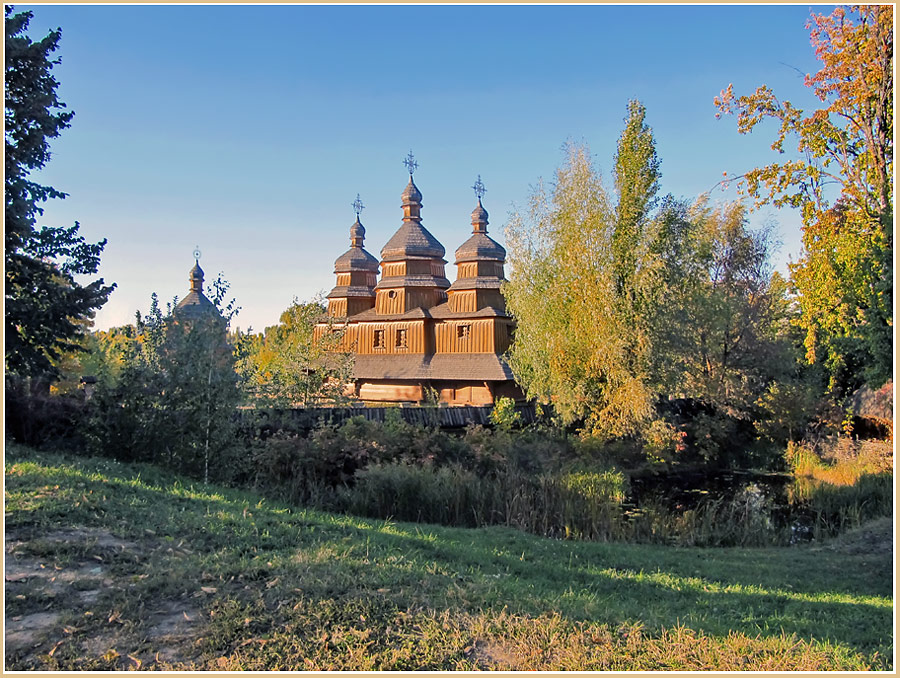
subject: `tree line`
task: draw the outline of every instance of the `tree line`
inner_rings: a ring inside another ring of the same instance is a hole
[[[838,407],[861,385],[880,386],[892,375],[892,245],[893,157],[892,6],[867,6],[812,16],[808,27],[822,69],[805,79],[823,105],[804,113],[763,85],[750,95],[736,95],[730,85],[714,100],[720,115],[736,115],[739,133],[749,133],[766,118],[779,124],[774,146],[780,161],[725,180],[740,184],[742,199],[718,204],[707,194],[691,200],[662,194],[662,165],[645,106],[629,101],[608,187],[585,144],[568,143],[552,181],[537,183],[526,208],[513,214],[505,228],[511,273],[503,291],[518,328],[507,360],[530,398],[550,406],[560,424],[602,441],[629,441],[653,460],[676,461],[689,457],[745,465],[766,461],[756,453],[798,437],[810,419]],[[16,14],[6,7],[6,397],[38,384],[65,391],[67,375],[91,373],[99,379],[92,438],[98,447],[125,450],[136,459],[183,460],[193,473],[208,477],[210,458],[229,445],[234,408],[242,403],[266,406],[340,400],[349,374],[349,360],[335,358],[340,333],[325,333],[332,345],[314,341],[312,327],[324,314],[321,302],[293,302],[276,325],[258,334],[225,331],[237,308],[226,301],[227,285],[219,276],[212,295],[221,323],[187,325],[153,299],[149,314],[122,328],[91,333],[90,321],[114,288],[100,279],[82,286],[74,276],[96,274],[104,243],[86,244],[77,229],[38,225],[43,202],[65,195],[28,178],[49,161],[49,142],[71,123],[72,113],[58,100],[52,71],[60,30],[35,43],[26,35],[30,12]],[[773,228],[750,228],[748,211],[765,204],[799,208],[803,218],[803,251],[786,278],[772,268]],[[789,138],[796,142],[796,152],[785,152]],[[732,458],[724,451],[746,443]]]

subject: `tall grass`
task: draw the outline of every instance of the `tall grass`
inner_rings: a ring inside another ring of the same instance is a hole
[[[892,473],[873,474],[871,470],[884,467],[884,450],[870,446],[840,444],[828,459],[802,446],[791,446],[786,454],[797,478],[786,499],[773,496],[760,484],[748,483],[737,494],[712,496],[686,509],[659,499],[644,500],[640,506],[628,505],[629,485],[627,476],[599,452],[554,433],[491,431],[476,426],[458,438],[394,420],[383,425],[360,419],[318,429],[305,438],[294,436],[268,439],[255,459],[258,488],[280,499],[327,510],[345,512],[367,517],[468,527],[502,525],[553,538],[701,546],[762,546],[788,544],[796,537],[791,523],[804,528],[804,535],[821,538],[855,526],[868,519],[892,514]]]
[[[621,507],[627,487],[625,477],[621,472],[613,471],[531,475],[518,470],[508,470],[489,475],[480,475],[457,464],[437,468],[399,463],[371,465],[357,472],[354,485],[341,488],[337,494],[340,508],[364,516],[472,527],[506,525],[537,534],[607,540],[621,535]]]
[[[791,443],[787,449],[786,458],[796,479],[788,488],[788,501],[805,514],[808,529],[813,538],[828,537],[858,526],[868,520],[892,515],[893,499],[892,447],[888,441],[856,441],[843,436],[829,441],[818,448]]]

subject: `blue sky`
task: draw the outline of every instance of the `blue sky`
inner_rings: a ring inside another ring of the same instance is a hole
[[[588,143],[607,181],[629,98],[644,102],[662,163],[662,192],[689,199],[711,189],[721,178],[773,160],[771,127],[741,137],[732,118],[716,120],[713,98],[731,82],[740,94],[764,84],[801,107],[815,104],[800,75],[818,70],[805,25],[811,10],[825,14],[831,7],[802,5],[740,6],[199,6],[16,5],[34,12],[29,34],[36,40],[58,25],[63,31],[56,74],[61,99],[76,113],[72,127],[52,143],[53,159],[38,179],[71,195],[47,204],[43,223],[66,226],[77,220],[87,240],[109,239],[99,273],[119,286],[96,319],[97,328],[130,323],[136,310],[146,311],[153,291],[164,301],[186,294],[194,247],[199,245],[208,281],[222,271],[241,310],[234,324],[259,331],[275,322],[294,297],[307,299],[334,286],[332,261],[349,247],[348,230],[355,218],[351,205],[358,192],[363,199],[367,249],[376,256],[401,222],[400,196],[408,178],[401,161],[411,149],[419,163],[415,181],[423,194],[423,224],[446,246],[449,279],[456,279],[452,253],[469,235],[475,176],[485,182],[490,234],[503,243],[503,227],[513,206],[525,207],[532,184],[552,177],[567,139]],[[775,261],[780,269],[800,252],[799,216],[791,211],[766,208],[752,216],[752,224],[775,219],[783,245]],[[716,201],[736,197],[718,190]]]

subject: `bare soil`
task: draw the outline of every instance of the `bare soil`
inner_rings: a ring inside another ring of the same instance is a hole
[[[125,618],[110,602],[110,594],[126,593],[134,575],[113,573],[112,558],[133,555],[136,560],[159,545],[153,543],[141,544],[120,539],[104,530],[80,527],[50,533],[29,539],[12,532],[5,536],[6,665],[14,659],[16,666],[42,665],[65,648],[70,656],[102,659],[119,669],[164,668],[170,664],[188,665],[195,654],[194,647],[204,626],[201,610],[187,601],[157,599],[142,610],[140,624]],[[60,558],[51,552],[44,556],[34,554],[48,549],[48,545],[62,547],[63,552],[78,556]]]

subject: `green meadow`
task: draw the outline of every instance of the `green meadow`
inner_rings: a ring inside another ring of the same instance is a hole
[[[891,520],[879,519],[831,541],[777,548],[698,548],[553,540],[499,527],[469,529],[356,518],[277,504],[257,494],[194,482],[152,466],[42,452],[8,443],[6,450],[6,669],[17,670],[213,669],[218,670],[893,670]]]

